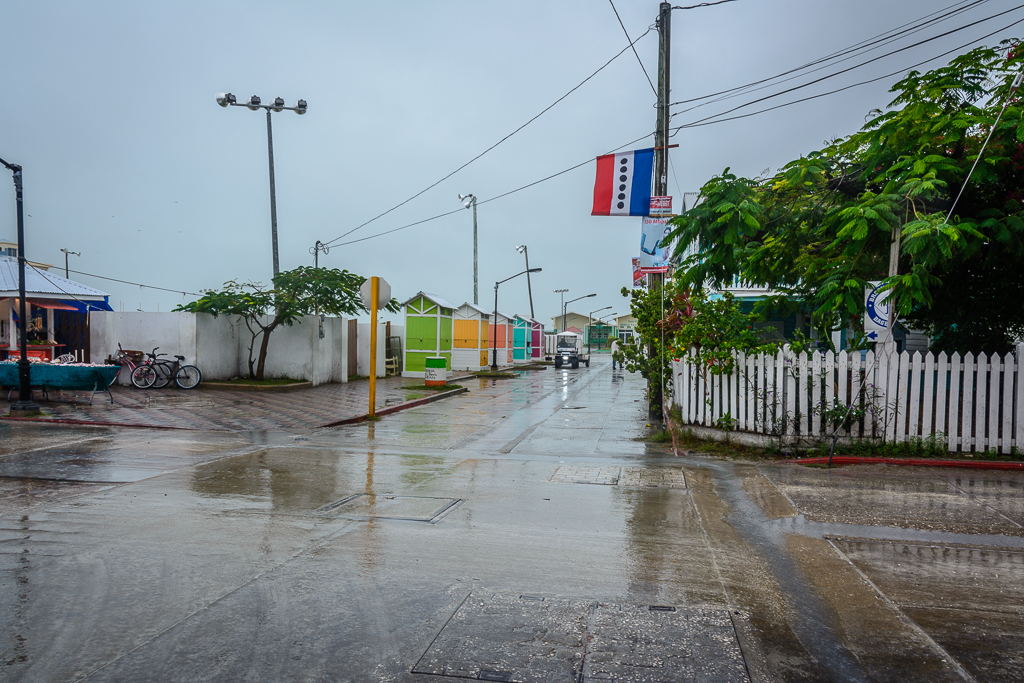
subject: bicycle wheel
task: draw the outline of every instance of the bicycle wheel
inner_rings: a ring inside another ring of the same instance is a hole
[[[186,365],[179,368],[175,376],[174,381],[178,388],[185,390],[192,389],[200,383],[201,379],[201,372],[196,366],[190,365]]]
[[[135,368],[131,375],[131,382],[136,388],[145,389],[152,387],[157,377],[156,371],[149,365],[140,365]]]
[[[171,363],[158,363],[154,365],[156,376],[154,383],[152,384],[152,388],[159,389],[166,387],[173,379],[171,374],[172,368]]]

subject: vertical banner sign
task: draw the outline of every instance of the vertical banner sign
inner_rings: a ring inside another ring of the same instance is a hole
[[[653,168],[654,152],[653,148],[649,148],[598,157],[592,213],[595,216],[646,216],[650,214],[651,183]]]
[[[879,292],[881,281],[870,281],[865,289],[865,307],[864,326],[865,334],[868,340],[874,342],[882,341],[887,335],[885,334],[888,329],[889,317],[889,303],[888,298],[891,291]]]
[[[638,257],[632,257],[633,284],[633,288],[641,288],[646,287],[646,275],[641,270],[641,259]]]
[[[640,265],[642,273],[660,273],[667,272],[669,255],[667,245],[663,244],[665,236],[670,229],[668,225],[671,216],[658,217],[650,216],[642,219],[642,224],[640,244]]]

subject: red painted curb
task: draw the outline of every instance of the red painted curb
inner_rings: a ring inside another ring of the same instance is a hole
[[[407,409],[434,402],[452,396],[462,393],[468,392],[468,388],[462,387],[455,390],[442,392],[433,396],[429,396],[380,409],[375,412],[377,416],[387,415]],[[349,418],[319,426],[318,428],[325,428],[349,425],[365,421],[368,419],[368,413],[363,415]]]
[[[885,464],[909,466],[959,468],[985,470],[1024,470],[1024,462],[971,461],[961,460],[942,460],[868,457],[852,456],[833,456],[832,465],[873,464]],[[811,458],[786,460],[781,462],[797,464],[825,464],[829,461],[827,457],[815,457]]]

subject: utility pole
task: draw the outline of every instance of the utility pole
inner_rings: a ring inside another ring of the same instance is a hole
[[[274,168],[271,113],[269,107],[266,111],[268,138],[269,176],[270,192],[270,201],[272,228],[273,272],[275,278],[279,272],[278,239],[278,233],[276,203],[276,190]]]
[[[670,81],[671,19],[672,5],[668,2],[660,2],[657,25],[659,36],[658,93],[654,164],[654,196],[666,196],[668,192],[667,182],[668,166]],[[662,376],[657,388],[651,387],[649,382],[649,410],[652,417],[657,417],[654,406],[661,406],[663,399],[664,376]],[[664,295],[665,273],[649,273],[648,278],[649,287],[657,287],[661,293],[663,307]],[[655,350],[652,343],[648,348],[649,355],[653,355]],[[659,368],[663,374],[663,361],[658,358]],[[662,354],[664,346],[664,339],[662,339]]]

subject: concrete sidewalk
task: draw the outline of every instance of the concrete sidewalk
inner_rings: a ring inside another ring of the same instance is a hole
[[[139,390],[129,387],[112,386],[113,404],[103,394],[97,394],[91,406],[87,404],[88,393],[65,392],[60,399],[54,391],[50,401],[41,401],[40,406],[50,415],[42,420],[102,425],[207,430],[245,431],[316,428],[367,415],[369,399],[369,382],[364,380],[342,384],[330,384],[284,392],[244,391],[199,388],[187,391],[170,388],[158,390]],[[416,405],[440,392],[404,388],[423,385],[423,379],[392,377],[377,380],[376,410],[405,404]],[[468,373],[456,374],[453,383],[460,377],[469,377]]]

